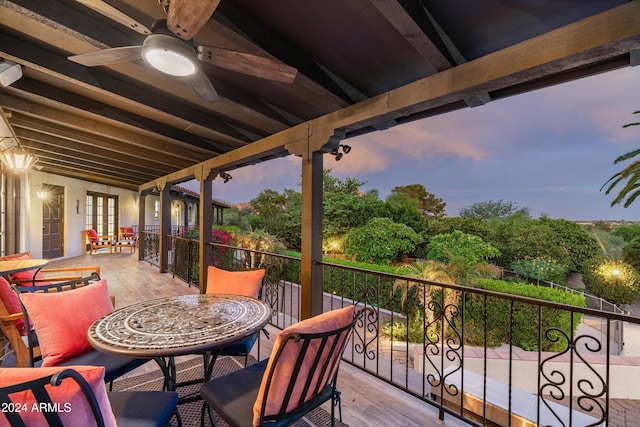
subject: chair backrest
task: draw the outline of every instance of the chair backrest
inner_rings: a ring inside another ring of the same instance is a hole
[[[75,382],[84,398],[80,401],[83,406],[88,406],[97,426],[104,427],[105,421],[97,398],[90,385],[80,373],[73,369],[63,369],[55,373],[11,385],[0,387],[0,405],[8,410],[3,410],[2,414],[6,417],[10,425],[14,427],[28,427],[35,422],[42,426],[43,417],[48,426],[63,426],[64,422],[60,414],[65,412],[74,411],[79,412],[80,408],[74,408],[70,406],[79,402],[75,401],[72,403],[67,393],[63,391],[62,396],[57,396],[54,387],[60,387],[65,382]],[[28,402],[26,392],[30,392],[30,397]],[[33,410],[34,405],[43,410]],[[34,420],[34,416],[38,416],[40,420]],[[67,388],[71,385],[66,383]],[[74,392],[74,396],[79,394]],[[14,400],[10,397],[14,395]],[[38,415],[33,413],[38,411]]]
[[[340,361],[354,327],[362,312],[354,316],[354,307],[351,306],[316,316],[285,329],[277,336],[254,406],[254,425],[261,425],[266,422],[283,419],[305,413],[332,397],[336,393],[335,388]]]
[[[265,269],[241,270],[231,271],[218,268],[214,266],[208,266],[207,279],[206,294],[229,294],[240,295],[254,298],[258,298],[262,287],[262,283],[265,273]]]
[[[120,227],[119,228],[119,233],[118,240],[130,240],[135,238],[135,232],[133,227],[131,226],[122,226]]]

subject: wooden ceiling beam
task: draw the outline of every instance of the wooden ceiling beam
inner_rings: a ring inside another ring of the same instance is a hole
[[[104,150],[88,147],[84,144],[68,140],[64,140],[57,137],[28,130],[18,128],[15,133],[20,139],[22,145],[33,151],[39,158],[48,157],[52,159],[58,158],[67,162],[74,162],[80,167],[94,168],[96,170],[110,170],[115,172],[119,171],[125,175],[135,174],[141,177],[148,177],[143,182],[156,176],[159,171],[165,171],[169,173],[175,170],[177,166],[163,165],[145,158],[121,155],[118,159],[114,159],[113,154]]]
[[[116,179],[112,176],[108,175],[95,175],[97,174],[87,172],[81,169],[60,167],[60,166],[53,164],[46,164],[45,168],[48,173],[67,177],[89,182],[95,182],[101,184],[122,188],[134,191],[137,191],[138,185],[135,181],[129,180],[122,180]]]
[[[88,144],[93,144],[115,152],[121,152],[127,155],[147,156],[153,159],[168,163],[192,163],[194,158],[205,159],[211,157],[210,152],[198,149],[190,145],[164,138],[159,138],[119,125],[115,122],[109,122],[89,116],[84,112],[69,111],[71,109],[59,109],[54,106],[41,105],[9,95],[3,95],[1,101],[6,110],[17,113],[10,121],[25,127],[32,123],[34,130],[62,135],[69,139],[77,139]],[[20,114],[25,118],[19,124]]]
[[[452,67],[452,62],[442,53],[438,47],[427,35],[424,28],[420,27],[417,22],[418,17],[410,15],[406,9],[409,5],[402,6],[399,1],[377,0],[370,0],[371,3],[407,41],[431,66],[434,73],[445,70]],[[414,15],[420,12],[420,8],[414,11]],[[410,3],[415,5],[415,2]]]
[[[294,46],[282,37],[275,33],[258,20],[252,18],[250,14],[239,8],[231,2],[221,2],[212,18],[215,24],[210,23],[207,25],[216,25],[214,32],[223,34],[227,38],[240,43],[248,44],[265,52],[286,64],[297,68],[299,75],[295,78],[299,81],[305,80],[307,85],[311,86],[319,95],[333,97],[335,101],[345,106],[353,102],[349,95],[325,72],[325,68],[318,65],[316,59],[310,57],[302,50]]]
[[[536,80],[544,82],[545,77],[592,65],[610,62],[616,64],[620,57],[640,48],[640,1],[634,1],[501,50],[401,87],[270,136],[246,146],[140,186],[140,191],[152,188],[159,182],[179,182],[183,177],[192,176],[196,173],[206,174],[206,169],[226,169],[242,162],[284,150],[289,144],[304,144],[312,133],[331,135],[334,130],[358,130],[390,119],[426,114],[429,110],[440,109],[459,103],[474,93],[502,89]]]
[[[179,119],[187,121],[190,125],[174,125],[182,129],[189,128],[193,134],[200,131],[200,135],[212,140],[224,141],[225,134],[234,135],[233,129],[223,129],[217,138],[211,133],[218,127],[225,127],[227,121],[233,122],[235,126],[240,127],[250,124],[252,130],[263,135],[279,131],[287,127],[287,123],[280,122],[275,114],[260,103],[241,95],[241,91],[221,83],[216,86],[222,99],[215,103],[204,103],[185,85],[175,79],[144,66],[141,61],[119,63],[90,69],[67,60],[67,54],[78,54],[111,47],[142,44],[143,39],[136,33],[125,39],[120,38],[122,32],[113,29],[123,30],[118,23],[108,27],[89,13],[85,16],[75,10],[69,16],[81,15],[83,19],[69,19],[65,13],[71,8],[60,0],[49,0],[44,8],[37,2],[16,1],[0,5],[0,25],[31,36],[37,32],[39,39],[48,41],[55,50],[43,51],[36,46],[28,45],[37,52],[31,52],[29,48],[21,49],[23,57],[16,55],[16,59],[21,59],[45,70],[55,64],[48,72],[57,78],[74,77],[69,80],[85,89],[110,92],[123,103],[129,103],[128,109],[143,114],[151,108],[168,113],[163,121],[171,125]],[[113,79],[113,72],[137,81],[132,85],[125,84],[124,79]],[[242,134],[235,134],[236,139],[242,140]],[[84,21],[95,22],[95,25],[86,25]],[[213,114],[203,115],[207,109]],[[5,57],[13,53],[5,52]],[[112,73],[104,72],[113,69]]]

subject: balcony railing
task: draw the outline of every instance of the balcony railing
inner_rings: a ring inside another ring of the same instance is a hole
[[[449,415],[472,425],[485,425],[487,421],[499,425],[609,425],[613,399],[640,399],[640,388],[634,382],[640,367],[620,356],[624,322],[640,324],[640,319],[584,307],[577,307],[468,287],[446,284],[321,262],[323,269],[325,311],[353,304],[374,309],[357,327],[351,345],[345,355],[347,362],[438,409],[442,419]],[[273,325],[281,329],[296,322],[300,319],[300,259],[292,257],[215,244],[208,264],[224,268],[266,268],[262,298],[273,307]],[[174,237],[174,274],[182,276],[184,270],[189,281],[197,282],[198,255],[189,246],[197,247],[197,242]]]

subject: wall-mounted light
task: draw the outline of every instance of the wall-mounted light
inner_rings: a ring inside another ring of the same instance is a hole
[[[48,196],[48,191],[47,189],[43,184],[40,189],[36,190],[36,194],[39,199],[46,199]]]
[[[335,156],[335,160],[338,161],[343,157],[343,154],[348,154],[351,150],[351,146],[347,145],[340,144],[334,148],[329,154]],[[342,149],[342,152],[340,152],[340,149]]]
[[[224,180],[223,182],[225,183],[230,182],[228,181],[232,179],[232,176],[228,173],[224,171],[220,171],[219,176]]]

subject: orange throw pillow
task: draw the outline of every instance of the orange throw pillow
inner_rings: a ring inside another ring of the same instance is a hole
[[[265,274],[265,269],[241,271],[229,271],[217,268],[209,265],[208,270],[206,294],[229,294],[245,296],[254,298],[258,298],[261,284]]]
[[[48,293],[20,293],[20,298],[28,313],[36,332],[43,357],[42,367],[55,366],[60,363],[89,352],[92,348],[87,338],[88,329],[95,320],[113,311],[106,280],[102,279],[96,283],[76,289],[62,292]]]
[[[281,331],[277,336],[265,372],[270,371],[276,353],[283,344],[285,338],[291,333],[319,333],[332,331],[348,325],[353,321],[355,306],[349,306],[344,308],[330,311],[299,322]],[[287,387],[292,375],[296,360],[300,352],[302,343],[296,343],[289,339],[280,356],[272,378],[265,408],[265,416],[278,414],[283,403]],[[326,372],[324,378],[319,378],[320,373],[311,374],[312,362],[319,349],[311,344],[307,351],[307,355],[298,375],[299,381],[295,386],[286,411],[294,409],[303,391],[305,379],[310,375],[316,376],[308,390],[310,395],[318,382],[324,385],[333,377],[334,372]],[[253,410],[254,414],[253,422],[254,426],[258,426],[260,421],[260,412],[266,389],[267,376],[264,374]],[[324,349],[329,349],[333,342],[328,342]],[[309,400],[313,396],[307,396],[304,401]],[[321,360],[320,365],[324,364]]]
[[[52,402],[57,409],[63,425],[67,427],[83,427],[95,425],[94,417],[89,404],[77,383],[72,378],[65,378],[59,386],[45,386],[52,399]],[[70,366],[65,368],[77,370],[89,384],[96,398],[104,419],[106,426],[116,427],[116,421],[108,399],[104,382],[104,367],[82,366]],[[21,416],[26,426],[38,426],[47,425],[42,413],[43,410],[52,410],[46,408],[40,409],[31,392],[24,391],[9,395],[16,409],[22,412]],[[61,371],[57,366],[47,368],[0,368],[0,387],[5,387],[48,376]],[[4,414],[0,410],[0,426],[8,426],[9,424]]]

